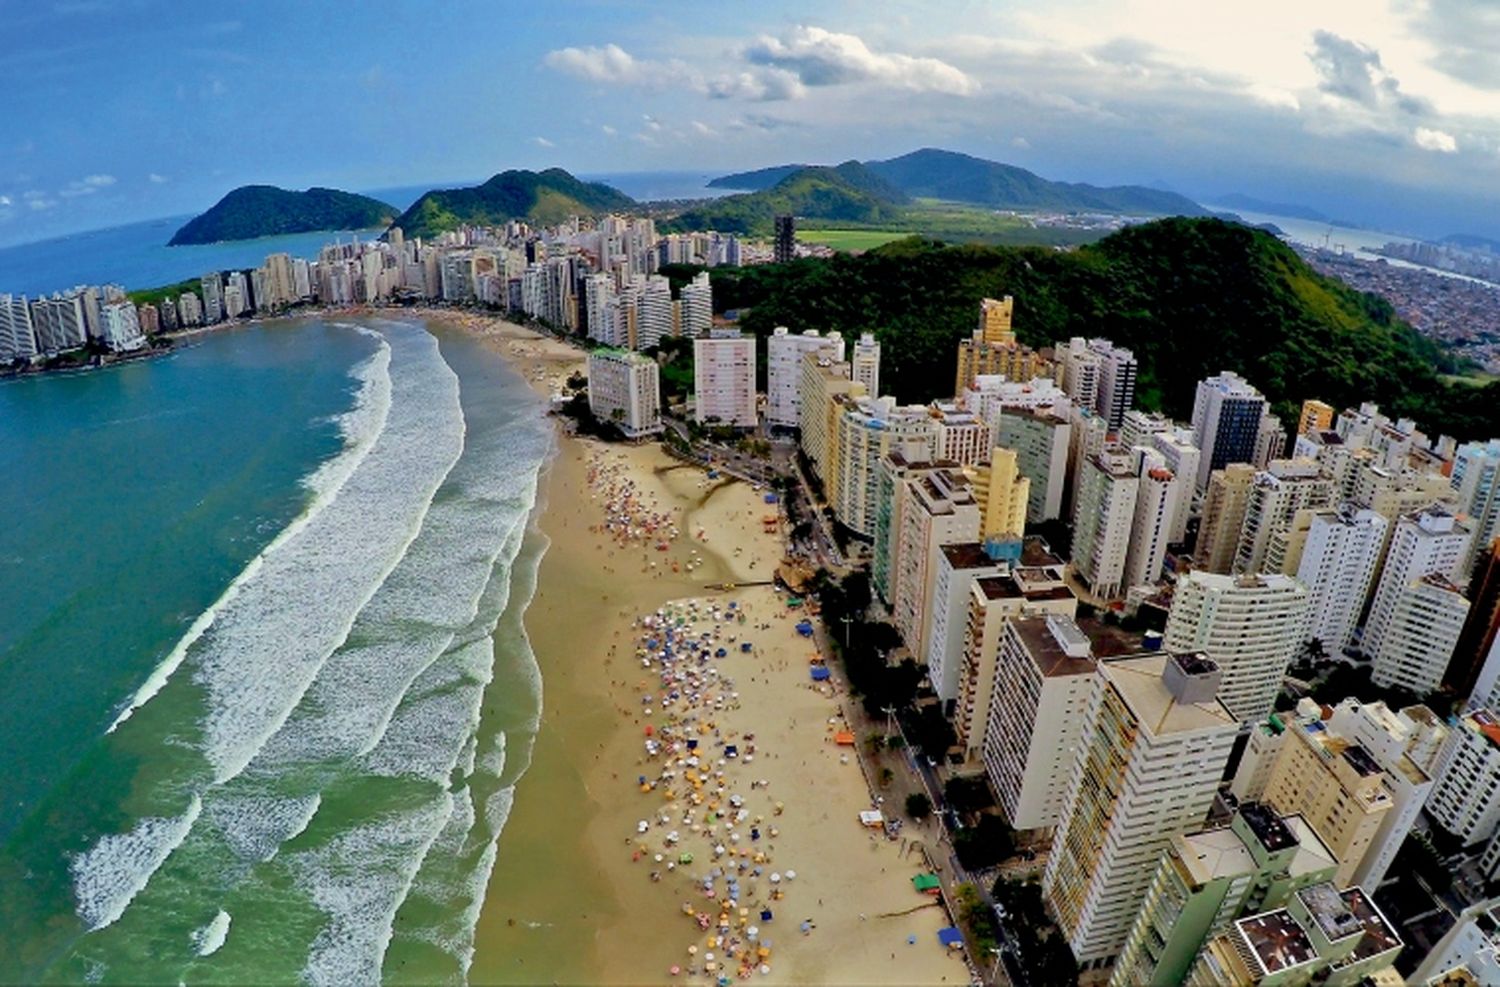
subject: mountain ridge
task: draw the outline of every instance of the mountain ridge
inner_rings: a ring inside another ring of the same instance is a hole
[[[304,191],[289,190],[269,185],[245,185],[232,190],[207,210],[191,219],[176,231],[168,242],[168,246],[195,245],[305,232],[366,229],[386,225],[400,210],[371,197],[322,187],[312,187]]]
[[[923,148],[891,159],[857,162],[910,197],[929,198],[999,208],[1111,213],[1129,215],[1207,215],[1209,211],[1189,198],[1176,193],[1139,185],[1107,186],[1051,181],[1021,167],[936,148]],[[806,166],[780,165],[716,177],[708,185],[720,188],[743,188],[749,191],[765,191]]]
[[[554,167],[538,172],[521,169],[511,169],[496,174],[478,186],[429,190],[391,223],[409,237],[425,237],[464,225],[496,225],[512,220],[522,220],[536,224],[548,225],[562,222],[574,215],[586,215],[628,210],[639,207],[634,199],[603,183],[582,181],[563,169]]]

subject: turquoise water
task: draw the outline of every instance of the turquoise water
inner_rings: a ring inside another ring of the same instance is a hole
[[[387,961],[422,980],[462,980],[471,953],[473,923],[536,719],[540,688],[525,637],[507,629],[529,597],[539,550],[526,525],[551,437],[534,395],[497,357],[461,335],[434,336],[418,324],[368,318],[358,323],[296,322],[218,333],[170,357],[72,377],[39,378],[0,384],[0,507],[12,523],[0,528],[0,599],[8,600],[0,633],[0,762],[8,765],[0,802],[0,980],[141,983],[284,981],[375,983]]]

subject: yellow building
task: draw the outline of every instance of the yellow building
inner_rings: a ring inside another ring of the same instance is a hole
[[[982,511],[980,539],[985,540],[992,538],[1018,538],[1024,533],[1030,489],[1030,479],[1019,475],[1017,468],[1017,453],[1013,450],[996,447],[991,450],[989,463],[968,468],[966,472],[970,477],[975,497]]]
[[[1030,348],[1017,343],[1012,326],[1014,304],[1011,295],[1000,299],[986,298],[981,301],[978,324],[971,338],[960,342],[957,357],[958,366],[954,394],[959,395],[972,386],[977,375],[1003,375],[1008,380],[1025,382],[1040,377],[1052,377],[1053,363]]]
[[[862,396],[867,392],[864,384],[850,379],[850,366],[847,362],[835,361],[819,351],[805,353],[802,357],[798,412],[801,448],[812,466],[817,479],[825,488],[825,499],[831,499],[826,490],[837,478],[837,457],[836,426],[838,413],[836,398]]]
[[[1387,813],[1395,806],[1381,767],[1362,746],[1329,731],[1319,719],[1291,725],[1267,779],[1264,800],[1281,814],[1301,814],[1338,858],[1339,868],[1333,881],[1341,886],[1348,885],[1373,842]]]
[[[1196,569],[1227,575],[1232,569],[1253,485],[1256,470],[1251,464],[1232,464],[1211,473],[1207,488],[1195,551]]]
[[[1303,402],[1299,418],[1297,430],[1297,435],[1305,435],[1310,432],[1326,430],[1332,427],[1335,410],[1332,406],[1316,399],[1308,399]]]
[[[1014,303],[1013,298],[1008,295],[1001,299],[983,298],[980,304],[980,312],[977,337],[986,343],[1009,345],[1015,343],[1015,336],[1012,328]]]

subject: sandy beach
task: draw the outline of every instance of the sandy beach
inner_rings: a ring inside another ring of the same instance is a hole
[[[478,983],[708,983],[745,978],[768,983],[965,983],[965,964],[936,943],[945,915],[911,885],[923,862],[914,842],[860,827],[858,813],[872,806],[854,751],[835,742],[844,695],[809,677],[815,646],[795,629],[808,615],[767,584],[781,555],[781,536],[762,521],[776,509],[747,484],[673,461],[654,445],[616,446],[564,436],[546,477],[536,522],[549,541],[525,623],[543,677],[543,715],[530,766],[519,784],[479,924],[471,981]],[[584,361],[581,351],[499,320],[442,311],[428,316],[490,340],[544,395]]]

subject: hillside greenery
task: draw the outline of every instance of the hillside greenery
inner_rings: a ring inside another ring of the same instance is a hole
[[[707,230],[752,235],[764,235],[770,233],[776,215],[783,214],[871,226],[901,221],[906,196],[856,162],[847,162],[837,167],[805,167],[792,172],[768,189],[705,201],[658,224],[664,230]]]
[[[637,205],[633,199],[605,184],[583,182],[563,169],[555,168],[539,172],[520,170],[505,171],[474,187],[428,191],[391,224],[401,228],[407,238],[426,237],[465,225],[500,225],[511,220],[521,220],[538,225],[556,225],[573,217],[636,209]]]
[[[763,338],[777,325],[854,334],[872,330],[883,343],[883,385],[902,402],[921,402],[952,393],[957,342],[972,331],[980,298],[1013,295],[1020,341],[1039,347],[1076,335],[1105,336],[1134,350],[1140,361],[1138,404],[1184,419],[1190,417],[1195,381],[1225,369],[1237,370],[1268,395],[1289,427],[1302,399],[1315,397],[1341,407],[1372,399],[1393,415],[1413,417],[1431,433],[1446,433],[1462,439],[1500,434],[1500,384],[1453,386],[1442,375],[1456,370],[1456,361],[1398,319],[1389,303],[1313,271],[1287,245],[1262,231],[1212,218],[1174,218],[1140,224],[1073,251],[947,244],[910,237],[864,253],[712,272],[716,310],[742,309],[741,327]],[[668,268],[675,281],[692,274],[689,268]]]
[[[201,296],[201,279],[193,278],[165,286],[128,292],[128,298],[134,305],[153,304],[159,307],[164,300],[169,299],[175,302],[183,293],[190,293]]]
[[[942,149],[924,148],[893,159],[845,163],[834,170],[848,169],[851,165],[910,198],[923,198],[1020,211],[1093,212],[1132,215],[1207,215],[1207,210],[1180,194],[1139,186],[1099,186],[1051,181],[1019,167]],[[722,176],[708,183],[712,187],[744,189],[752,192],[770,189],[790,176],[809,167],[787,164]]]
[[[367,229],[387,225],[397,212],[394,207],[366,196],[331,189],[314,187],[300,192],[264,185],[249,185],[234,189],[208,210],[186,223],[171,238],[169,245],[203,244],[305,232]]]

